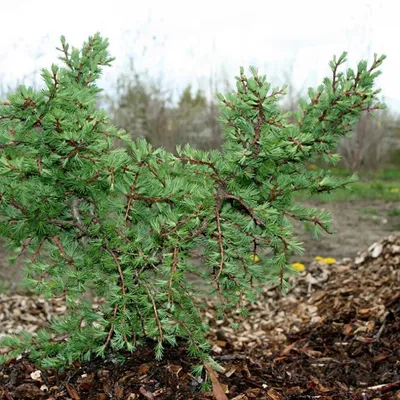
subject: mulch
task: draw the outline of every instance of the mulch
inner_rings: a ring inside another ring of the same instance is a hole
[[[190,372],[199,361],[188,356],[184,345],[165,349],[163,361],[155,361],[152,346],[144,346],[131,355],[126,355],[126,362],[120,366],[111,355],[105,360],[97,359],[87,363],[75,363],[62,371],[38,368],[24,356],[12,360],[0,367],[0,399],[74,399],[115,399],[119,400],[146,399],[208,399],[225,400],[268,399],[272,400],[291,399],[400,399],[400,234],[393,234],[359,253],[355,259],[345,259],[331,265],[320,262],[310,263],[304,272],[291,280],[292,289],[283,297],[277,288],[264,288],[257,303],[252,305],[250,315],[244,321],[235,310],[223,322],[217,319],[213,302],[209,300],[206,315],[212,328],[209,338],[213,346],[213,356],[222,368],[216,373],[210,369],[200,377],[196,377]],[[62,300],[46,301],[37,297],[18,294],[1,294],[0,299],[0,334],[17,333],[24,329],[34,332],[45,324],[50,317],[66,312]],[[204,380],[210,381],[210,392],[201,392]],[[231,328],[231,322],[240,322],[240,327],[237,331]]]

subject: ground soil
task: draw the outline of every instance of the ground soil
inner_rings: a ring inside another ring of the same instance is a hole
[[[25,357],[11,360],[0,367],[0,399],[12,400],[99,399],[133,400],[190,399],[240,400],[257,399],[279,400],[290,399],[400,399],[400,232],[370,244],[353,259],[344,259],[330,266],[322,262],[311,262],[299,277],[292,278],[292,290],[284,297],[278,288],[265,288],[257,302],[250,306],[250,316],[243,321],[235,309],[222,321],[217,320],[215,312],[216,304],[210,299],[204,314],[211,326],[209,338],[212,345],[212,356],[220,365],[220,370],[214,373],[207,364],[201,377],[193,376],[190,369],[200,361],[187,356],[185,345],[166,349],[163,360],[155,362],[153,349],[150,344],[127,356],[125,364],[116,364],[111,356],[107,359],[69,365],[67,369],[59,371],[40,368]],[[40,328],[51,315],[63,313],[65,309],[59,299],[55,302],[21,294],[4,295],[0,296],[0,334],[17,332],[23,324],[33,333]],[[206,379],[211,384],[207,393],[199,389]],[[231,322],[240,322],[240,328],[235,331],[231,328]]]
[[[332,213],[333,221],[332,227],[335,232],[333,235],[323,234],[318,240],[314,240],[309,232],[306,232],[303,224],[296,224],[297,230],[296,232],[304,244],[305,251],[304,256],[296,258],[302,262],[310,262],[315,256],[330,257],[341,259],[347,257],[354,257],[359,250],[378,240],[392,232],[396,231],[400,231],[400,204],[376,200],[347,200],[328,203],[309,202],[304,204],[314,207],[316,207],[320,210],[324,209]]]

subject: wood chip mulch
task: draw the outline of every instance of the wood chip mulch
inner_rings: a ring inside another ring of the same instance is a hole
[[[225,400],[268,399],[272,400],[295,399],[400,399],[400,232],[372,245],[353,259],[345,259],[331,265],[315,261],[300,275],[292,279],[292,288],[286,296],[281,295],[278,288],[264,289],[257,303],[252,305],[250,316],[243,320],[235,310],[225,321],[217,321],[214,304],[209,301],[206,315],[212,327],[209,338],[213,345],[213,355],[222,367],[217,373],[210,370],[208,376],[197,378],[191,374],[191,368],[199,362],[187,356],[184,346],[166,349],[163,361],[155,361],[152,347],[144,347],[129,355],[125,364],[119,365],[111,360],[96,360],[82,364],[77,363],[60,372],[38,368],[24,356],[0,367],[0,399],[29,399],[33,400],[56,399],[111,399],[122,400],[145,399],[208,399]],[[0,334],[18,333],[22,330],[34,332],[44,325],[51,317],[65,312],[65,305],[61,299],[49,301],[33,296],[18,294],[0,294]],[[203,379],[210,379],[212,391],[200,392]],[[231,322],[240,322],[240,328],[234,331],[230,326]]]

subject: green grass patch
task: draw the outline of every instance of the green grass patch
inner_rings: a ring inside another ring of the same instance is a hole
[[[360,212],[361,215],[378,215],[378,210],[374,209],[361,209]]]
[[[394,181],[400,181],[400,166],[398,167],[381,169],[374,173],[376,175],[372,175],[375,179],[379,180]]]
[[[391,217],[395,217],[400,216],[400,209],[392,209],[388,211],[387,214],[387,215]]]
[[[297,193],[295,197],[296,200],[317,200],[321,202],[329,202],[351,200],[379,200],[395,202],[400,200],[400,180],[397,182],[375,181],[371,182],[366,182],[360,181],[350,185],[346,188],[336,190],[331,193],[324,193],[312,195],[305,193]]]
[[[9,293],[11,288],[11,284],[8,282],[1,280],[0,281],[0,294],[7,293]]]
[[[378,170],[374,171],[361,171],[357,173],[361,181],[400,181],[400,166],[394,166],[392,167],[382,168]],[[339,167],[325,167],[330,170],[332,175],[339,177],[345,177],[350,176],[354,173],[350,170],[345,168]],[[319,168],[326,168],[323,166],[318,166],[314,164],[310,164],[307,168],[311,170]]]

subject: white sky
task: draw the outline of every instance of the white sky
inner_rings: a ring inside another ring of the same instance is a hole
[[[112,68],[107,69],[100,83],[107,91],[111,90],[119,73],[125,70],[129,56],[133,57],[139,70],[147,69],[152,76],[162,79],[166,87],[181,87],[190,82],[208,89],[210,76],[228,80],[232,84],[240,66],[255,65],[276,84],[281,84],[287,75],[298,89],[316,86],[329,71],[328,63],[332,56],[345,50],[349,52],[349,62],[353,67],[360,58],[372,59],[374,52],[387,55],[378,83],[383,90],[384,101],[395,111],[400,113],[400,54],[398,42],[400,37],[400,3],[394,0],[379,1],[337,0],[302,1],[240,0],[203,0],[199,1],[155,0],[142,1],[132,0],[71,0],[64,2],[57,0],[16,0],[12,2],[2,2],[0,9],[0,82],[10,84],[25,77],[26,83],[30,82],[32,72],[57,61],[58,53],[54,48],[59,45],[59,38],[63,33],[71,45],[79,47],[88,36],[98,31],[110,40],[110,52],[117,58]]]

